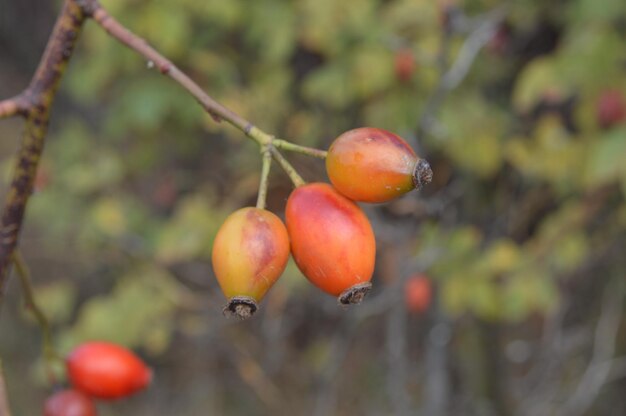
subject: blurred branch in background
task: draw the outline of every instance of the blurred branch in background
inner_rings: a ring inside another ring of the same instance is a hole
[[[6,384],[4,378],[4,372],[2,359],[0,357],[0,416],[11,416],[11,414],[6,388]]]
[[[481,49],[492,39],[498,27],[506,17],[509,6],[505,4],[496,8],[480,18],[475,18],[469,28],[466,20],[458,12],[449,14],[449,20],[446,29],[442,31],[442,35],[438,61],[438,68],[440,72],[440,78],[434,90],[430,95],[421,113],[417,126],[417,140],[423,140],[424,134],[433,134],[438,137],[437,131],[440,127],[437,122],[437,112],[448,94],[458,86],[468,74]],[[472,30],[464,41],[453,63],[448,67],[447,63],[450,46],[451,36],[461,31]]]
[[[593,341],[591,357],[585,371],[581,377],[577,387],[572,392],[568,390],[564,395],[567,399],[558,414],[563,416],[568,415],[576,416],[585,414],[598,396],[602,388],[610,379],[609,377],[613,369],[613,365],[626,357],[615,358],[616,339],[623,317],[624,289],[624,281],[620,277],[617,281],[609,282],[605,289],[601,305],[602,310],[596,326]]]

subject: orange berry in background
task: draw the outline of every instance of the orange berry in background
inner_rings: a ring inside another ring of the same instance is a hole
[[[71,389],[67,389],[55,393],[45,400],[43,416],[96,416],[97,413],[95,405],[92,399],[79,391]]]
[[[341,194],[355,201],[375,203],[388,201],[414,189],[419,189],[432,180],[432,171],[429,165],[424,159],[420,159],[406,142],[398,136],[386,130],[366,127],[354,129],[346,132],[337,137],[331,145],[326,160],[326,168],[328,176],[333,185]]]
[[[108,342],[94,341],[81,344],[70,353],[66,360],[67,374],[72,385],[78,390],[90,396],[100,399],[117,399],[131,395],[146,387],[152,379],[152,372],[133,352],[121,346]]]
[[[410,277],[407,280],[405,284],[405,303],[408,311],[414,313],[423,313],[429,308],[432,298],[432,285],[428,277],[422,274],[417,274]]]
[[[288,198],[286,209],[286,221],[291,243],[292,254],[298,267],[308,280],[326,293],[337,296],[341,304],[359,303],[371,287],[370,280],[373,274],[375,259],[375,238],[369,221],[363,212],[356,204],[339,193],[330,184],[320,183],[313,183],[296,188]]]
[[[283,272],[288,261],[290,250],[289,237],[285,226],[279,217],[267,210],[250,207],[237,210],[231,214],[220,228],[213,244],[212,258],[213,268],[219,284],[225,296],[229,299],[229,304],[225,307],[225,312],[229,312],[244,320],[256,311],[257,305]]]
[[[396,77],[402,82],[406,82],[410,81],[417,67],[417,66],[413,52],[409,49],[401,49],[396,52],[394,58],[394,66]]]

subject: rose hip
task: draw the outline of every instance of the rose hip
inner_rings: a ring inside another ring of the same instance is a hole
[[[331,145],[326,159],[326,167],[328,176],[333,185],[341,194],[355,201],[375,203],[386,202],[414,189],[419,189],[432,180],[432,171],[429,165],[424,159],[420,159],[406,142],[398,136],[390,132],[376,128],[358,128],[344,133],[335,139]]]
[[[213,245],[212,258],[213,268],[221,289],[229,301],[224,311],[233,314],[242,319],[249,317],[256,311],[257,305],[269,289],[277,280],[285,269],[289,254],[289,237],[284,224],[275,214],[263,209],[248,207],[237,210],[229,216],[219,230]]]
[[[375,239],[370,223],[361,209],[352,201],[340,194],[330,185],[322,183],[313,183],[296,188],[289,197],[286,209],[286,219],[287,227],[292,243],[291,248],[296,264],[309,281],[324,291],[339,298],[340,303],[347,304],[360,302],[371,286],[369,282],[373,274],[375,258]]]

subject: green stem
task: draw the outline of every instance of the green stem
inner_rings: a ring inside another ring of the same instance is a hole
[[[261,176],[258,195],[256,207],[260,209],[265,209],[266,203],[266,199],[268,187],[268,181],[271,163],[272,155],[270,149],[271,145],[267,145],[262,147],[262,165]]]
[[[18,250],[15,250],[12,256],[13,263],[20,280],[24,298],[26,305],[33,313],[42,332],[42,347],[44,356],[46,363],[46,369],[49,379],[52,384],[56,384],[56,379],[54,374],[52,362],[55,360],[62,360],[54,347],[49,323],[44,313],[38,305],[35,299],[31,281],[30,272],[26,264]]]
[[[268,146],[273,144],[276,139],[271,135],[263,131],[256,126],[252,126],[249,130],[245,131],[245,134],[259,144],[259,146]]]
[[[288,141],[279,139],[274,139],[273,143],[276,148],[282,149],[293,152],[299,153],[318,158],[323,159],[327,157],[328,152],[323,150],[309,147],[305,146],[298,145]]]
[[[290,178],[295,187],[298,187],[306,184],[306,183],[293,167],[276,148],[272,147],[271,146],[270,150],[274,159],[278,162],[281,167],[287,174]]]

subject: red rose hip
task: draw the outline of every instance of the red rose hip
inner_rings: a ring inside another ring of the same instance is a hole
[[[152,376],[151,370],[143,363],[141,359],[128,349],[112,343],[99,341],[83,343],[73,350],[66,359],[67,374],[71,383],[75,388],[88,395],[96,398],[108,400],[117,399],[131,395],[144,388],[150,383]]]
[[[79,391],[71,389],[67,389],[58,392],[47,398],[44,404],[43,416],[96,416],[97,413],[95,405],[92,399]]]
[[[263,209],[249,207],[238,210],[231,214],[220,228],[213,244],[212,258],[213,268],[220,287],[229,301],[224,310],[242,319],[248,318],[256,311],[257,305],[269,289],[277,280],[285,269],[289,256],[290,247],[288,234],[284,224],[275,214]]]
[[[596,104],[596,116],[599,126],[606,129],[626,120],[626,100],[621,92],[617,90],[608,90],[603,91]]]
[[[309,281],[327,293],[338,297],[341,304],[359,303],[371,287],[370,280],[373,274],[375,258],[375,239],[370,223],[361,209],[352,201],[340,194],[330,185],[322,183],[313,183],[296,188],[291,194],[286,205],[286,221],[291,243],[291,250],[297,266]]]
[[[355,201],[375,203],[386,202],[414,189],[419,189],[432,180],[432,171],[428,163],[424,159],[420,159],[406,142],[398,136],[390,132],[376,128],[359,128],[345,132],[337,137],[330,147],[326,160],[326,168],[328,176],[333,185],[341,194]]]
[[[424,274],[414,274],[405,282],[405,301],[408,311],[414,313],[422,313],[428,309],[430,305],[432,297],[432,286],[430,280]]]
[[[394,57],[394,65],[396,77],[402,82],[406,82],[410,81],[417,66],[413,52],[409,49],[402,49],[397,51]]]

